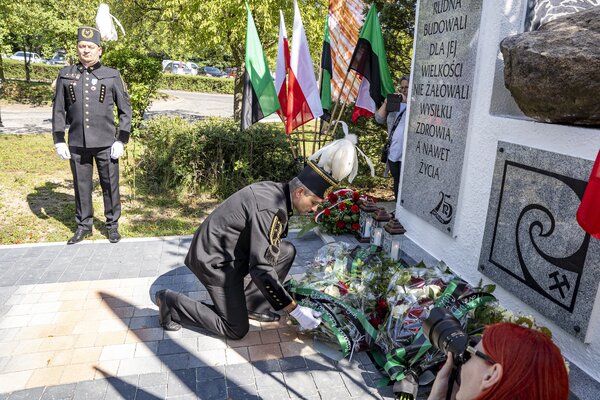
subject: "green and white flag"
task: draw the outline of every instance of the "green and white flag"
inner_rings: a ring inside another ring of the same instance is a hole
[[[265,117],[280,109],[280,105],[271,75],[262,47],[251,12],[247,3],[246,4],[248,16],[247,25],[245,65],[241,123],[241,129],[244,130]]]

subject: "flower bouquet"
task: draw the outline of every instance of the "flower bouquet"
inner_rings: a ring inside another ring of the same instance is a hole
[[[360,194],[360,192],[349,189],[340,189],[330,193],[324,201],[319,206],[313,220],[301,229],[301,233],[318,226],[325,232],[334,234],[355,233],[360,230],[359,220],[360,212],[359,205],[364,201],[373,199],[365,195]]]
[[[442,263],[434,267],[428,267],[421,263],[413,267],[408,267],[390,259],[379,251],[378,247],[363,248],[359,246],[353,248],[347,243],[339,242],[324,246],[319,250],[311,268],[300,282],[291,281],[288,288],[299,303],[322,312],[324,322],[313,333],[338,343],[343,356],[351,356],[353,352],[367,350],[392,381],[400,381],[408,377],[414,382],[423,372],[431,369],[444,359],[444,355],[432,348],[422,329],[422,323],[433,306],[448,308],[466,326],[477,310],[485,307],[496,299],[490,293],[470,286],[455,275]]]

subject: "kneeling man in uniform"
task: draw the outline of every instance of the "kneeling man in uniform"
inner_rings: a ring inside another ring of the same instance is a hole
[[[285,310],[305,329],[314,329],[321,323],[320,314],[312,309],[297,304],[282,285],[296,256],[296,249],[290,242],[280,240],[287,234],[288,219],[295,211],[302,214],[315,211],[329,188],[338,183],[331,175],[310,160],[299,175],[287,183],[261,182],[247,186],[226,199],[200,226],[195,233],[185,263],[207,289],[213,304],[198,302],[182,294],[169,290],[162,290],[156,293],[156,302],[159,307],[161,326],[167,330],[179,330],[182,324],[201,327],[215,334],[233,339],[242,339],[249,330],[249,318],[261,321],[275,321],[279,319],[279,314],[272,312],[271,308],[276,311]],[[249,274],[251,282],[245,285],[244,279]]]

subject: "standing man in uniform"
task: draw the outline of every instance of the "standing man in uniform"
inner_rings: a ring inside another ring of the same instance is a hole
[[[327,190],[338,183],[324,170],[310,161],[297,177],[286,183],[260,182],[247,186],[226,199],[198,228],[193,238],[185,263],[205,286],[212,300],[213,305],[197,302],[182,294],[169,290],[158,291],[155,298],[160,312],[159,316],[162,327],[167,330],[177,330],[184,324],[202,327],[218,335],[240,340],[249,330],[249,318],[261,321],[277,321],[280,315],[269,310],[272,306],[275,311],[286,310],[304,329],[315,329],[321,322],[318,312],[297,304],[283,287],[283,283],[295,258],[296,250],[292,244],[280,239],[286,236],[288,220],[295,210],[302,214],[314,211],[321,202]],[[251,282],[245,285],[244,279],[249,274]]]
[[[53,138],[57,154],[63,159],[69,159],[73,178],[75,192],[77,229],[73,237],[68,240],[67,244],[76,244],[92,234],[93,217],[92,192],[93,160],[95,160],[103,194],[104,210],[108,238],[111,243],[117,243],[121,238],[118,229],[118,222],[121,212],[119,185],[119,159],[122,155],[130,133],[132,113],[128,93],[118,70],[102,66],[99,60],[102,52],[99,30],[89,27],[83,27],[78,30],[77,52],[79,60],[77,64],[61,68],[57,79],[53,107]],[[115,105],[119,116],[118,133],[114,122],[114,109]],[[65,142],[65,126],[70,124],[68,132],[68,146]]]

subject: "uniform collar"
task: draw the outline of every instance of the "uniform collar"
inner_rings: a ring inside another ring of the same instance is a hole
[[[98,62],[90,67],[87,68],[87,69],[80,63],[77,64],[77,68],[81,74],[82,73],[83,73],[86,69],[88,73],[90,73],[100,68],[101,66],[101,64],[99,60]]]
[[[293,214],[293,209],[291,199],[291,195],[289,185],[289,183],[285,183],[284,186],[284,190],[286,201],[287,212],[288,218],[292,216]]]

